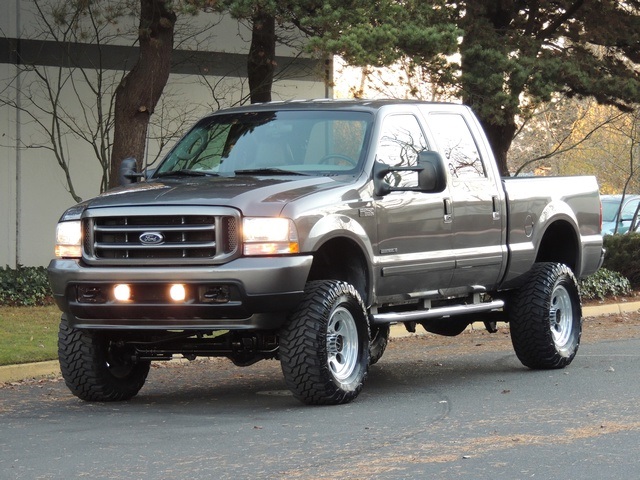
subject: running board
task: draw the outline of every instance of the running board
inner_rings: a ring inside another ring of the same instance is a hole
[[[431,308],[427,310],[404,312],[392,312],[375,314],[371,316],[373,324],[384,324],[400,322],[409,322],[413,321],[418,322],[425,320],[466,315],[484,312],[488,312],[502,309],[504,306],[504,300],[495,300],[490,302],[477,304],[465,305],[459,305]]]

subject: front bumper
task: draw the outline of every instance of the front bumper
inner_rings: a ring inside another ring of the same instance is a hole
[[[54,297],[58,307],[66,314],[71,327],[92,329],[157,329],[168,330],[277,329],[284,323],[288,312],[295,308],[302,299],[305,285],[312,264],[312,255],[300,256],[241,258],[220,266],[134,267],[87,267],[81,260],[55,259],[49,264],[48,271]],[[113,295],[113,287],[118,284],[128,284],[134,293],[130,301],[117,301]],[[178,283],[185,285],[188,297],[183,301],[173,302],[168,295],[169,286]]]

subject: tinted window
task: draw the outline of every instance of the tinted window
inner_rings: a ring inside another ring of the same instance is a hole
[[[384,121],[378,144],[377,155],[378,160],[392,166],[416,166],[419,152],[427,149],[427,143],[417,119],[411,115],[394,115],[387,117]],[[404,187],[417,186],[417,176],[415,172],[393,172],[384,179],[391,185]]]
[[[484,178],[486,174],[482,160],[474,139],[463,117],[457,114],[436,114],[431,115],[429,126],[433,133],[437,144],[444,157],[447,166],[453,178]]]

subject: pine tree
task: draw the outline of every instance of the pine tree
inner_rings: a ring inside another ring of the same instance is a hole
[[[640,0],[617,1],[613,0],[471,0],[465,1],[383,0],[375,2],[299,2],[311,12],[301,22],[313,28],[314,38],[311,43],[314,48],[342,55],[355,65],[389,65],[403,56],[433,72],[431,76],[441,82],[441,86],[456,93],[461,100],[474,108],[490,140],[502,174],[508,175],[507,153],[517,129],[517,117],[525,116],[541,102],[550,100],[555,93],[571,97],[594,97],[598,102],[629,110],[640,98]]]

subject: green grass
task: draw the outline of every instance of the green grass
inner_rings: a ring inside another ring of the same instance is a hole
[[[60,312],[56,306],[40,307],[8,307],[0,306],[0,365],[6,365],[51,360],[57,359],[57,337],[60,318]]]

